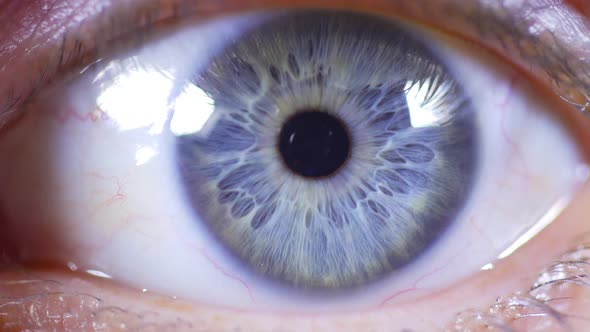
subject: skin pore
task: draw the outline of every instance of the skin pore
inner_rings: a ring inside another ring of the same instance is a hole
[[[508,258],[495,263],[494,269],[479,272],[441,291],[404,303],[397,303],[362,312],[311,315],[264,313],[215,308],[166,296],[139,292],[102,279],[56,269],[15,267],[11,259],[16,248],[11,247],[10,234],[0,235],[2,246],[0,276],[0,327],[10,332],[37,328],[79,331],[124,330],[157,331],[173,330],[220,331],[240,329],[246,331],[316,331],[393,331],[484,330],[487,326],[528,331],[584,331],[590,326],[587,283],[590,270],[584,266],[590,262],[590,255],[584,247],[590,240],[585,219],[590,213],[590,186],[586,185],[577,194],[568,208],[544,231]],[[553,107],[580,146],[581,154],[590,158],[590,125],[584,115],[589,98],[590,82],[588,55],[590,43],[586,19],[590,7],[582,0],[567,2],[547,1],[472,0],[369,1],[341,0],[289,1],[277,0],[222,1],[214,0],[129,0],[123,1],[89,0],[16,1],[0,0],[0,135],[18,121],[19,111],[29,98],[54,80],[62,79],[69,69],[87,65],[103,52],[113,51],[114,47],[132,48],[142,43],[140,37],[179,20],[198,21],[225,13],[288,6],[342,8],[410,18],[489,49],[521,69],[530,79],[538,81],[538,90],[547,90]],[[559,17],[560,25],[554,24],[553,17]]]

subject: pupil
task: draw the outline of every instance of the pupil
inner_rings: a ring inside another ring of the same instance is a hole
[[[350,152],[350,137],[346,127],[341,120],[325,112],[313,110],[299,112],[285,122],[279,136],[279,150],[283,160],[289,169],[299,175],[313,178],[330,176],[340,168],[348,159]]]

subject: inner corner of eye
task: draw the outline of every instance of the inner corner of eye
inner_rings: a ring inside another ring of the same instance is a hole
[[[491,262],[540,221],[529,216],[543,216],[580,181],[574,174],[579,158],[558,122],[536,109],[545,107],[522,81],[506,90],[511,75],[499,64],[481,62],[460,52],[444,50],[429,35],[415,32],[414,26],[358,13],[302,10],[222,18],[202,25],[180,29],[178,35],[101,65],[101,69],[83,74],[67,95],[60,90],[48,96],[71,106],[68,112],[37,112],[41,121],[25,121],[22,129],[0,141],[0,153],[7,153],[20,144],[31,146],[0,171],[10,169],[21,175],[6,182],[11,190],[1,192],[0,201],[7,202],[9,220],[41,220],[29,227],[52,225],[50,235],[36,231],[22,238],[53,237],[67,248],[87,248],[97,244],[101,250],[60,251],[37,247],[33,249],[89,268],[109,266],[104,275],[146,288],[234,306],[302,307],[311,300],[334,307],[379,304],[418,282],[429,290],[451,285]],[[32,178],[42,183],[36,195],[26,183],[28,174],[49,174]],[[41,134],[22,143],[26,133],[34,129]]]

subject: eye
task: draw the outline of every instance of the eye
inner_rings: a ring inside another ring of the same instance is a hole
[[[414,298],[448,287],[511,253],[545,227],[568,202],[588,174],[576,143],[526,75],[475,47],[411,23],[362,14],[322,11],[290,11],[243,14],[180,27],[130,52],[108,56],[74,76],[43,91],[27,104],[27,113],[0,140],[1,156],[13,156],[11,162],[0,165],[4,189],[0,194],[6,226],[11,236],[24,226],[28,231],[11,239],[14,259],[27,264],[49,263],[106,277],[136,288],[234,308],[299,311],[363,309]],[[420,279],[423,291],[407,292]]]

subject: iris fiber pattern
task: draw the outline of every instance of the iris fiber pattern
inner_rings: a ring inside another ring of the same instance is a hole
[[[205,224],[215,238],[246,268],[260,276],[295,288],[332,290],[359,287],[391,275],[415,261],[443,236],[467,201],[477,167],[475,118],[470,103],[454,79],[421,39],[388,20],[357,14],[334,12],[297,12],[276,16],[229,44],[193,82],[214,101],[215,111],[202,131],[177,138],[179,170],[188,195],[199,221]],[[311,109],[326,112],[346,124],[350,137],[350,154],[342,167],[328,177],[308,178],[291,172],[282,160],[279,148],[280,134],[285,122],[295,114]],[[421,110],[437,120],[429,124],[416,125],[414,120]],[[422,106],[417,112],[409,107],[417,104]]]

